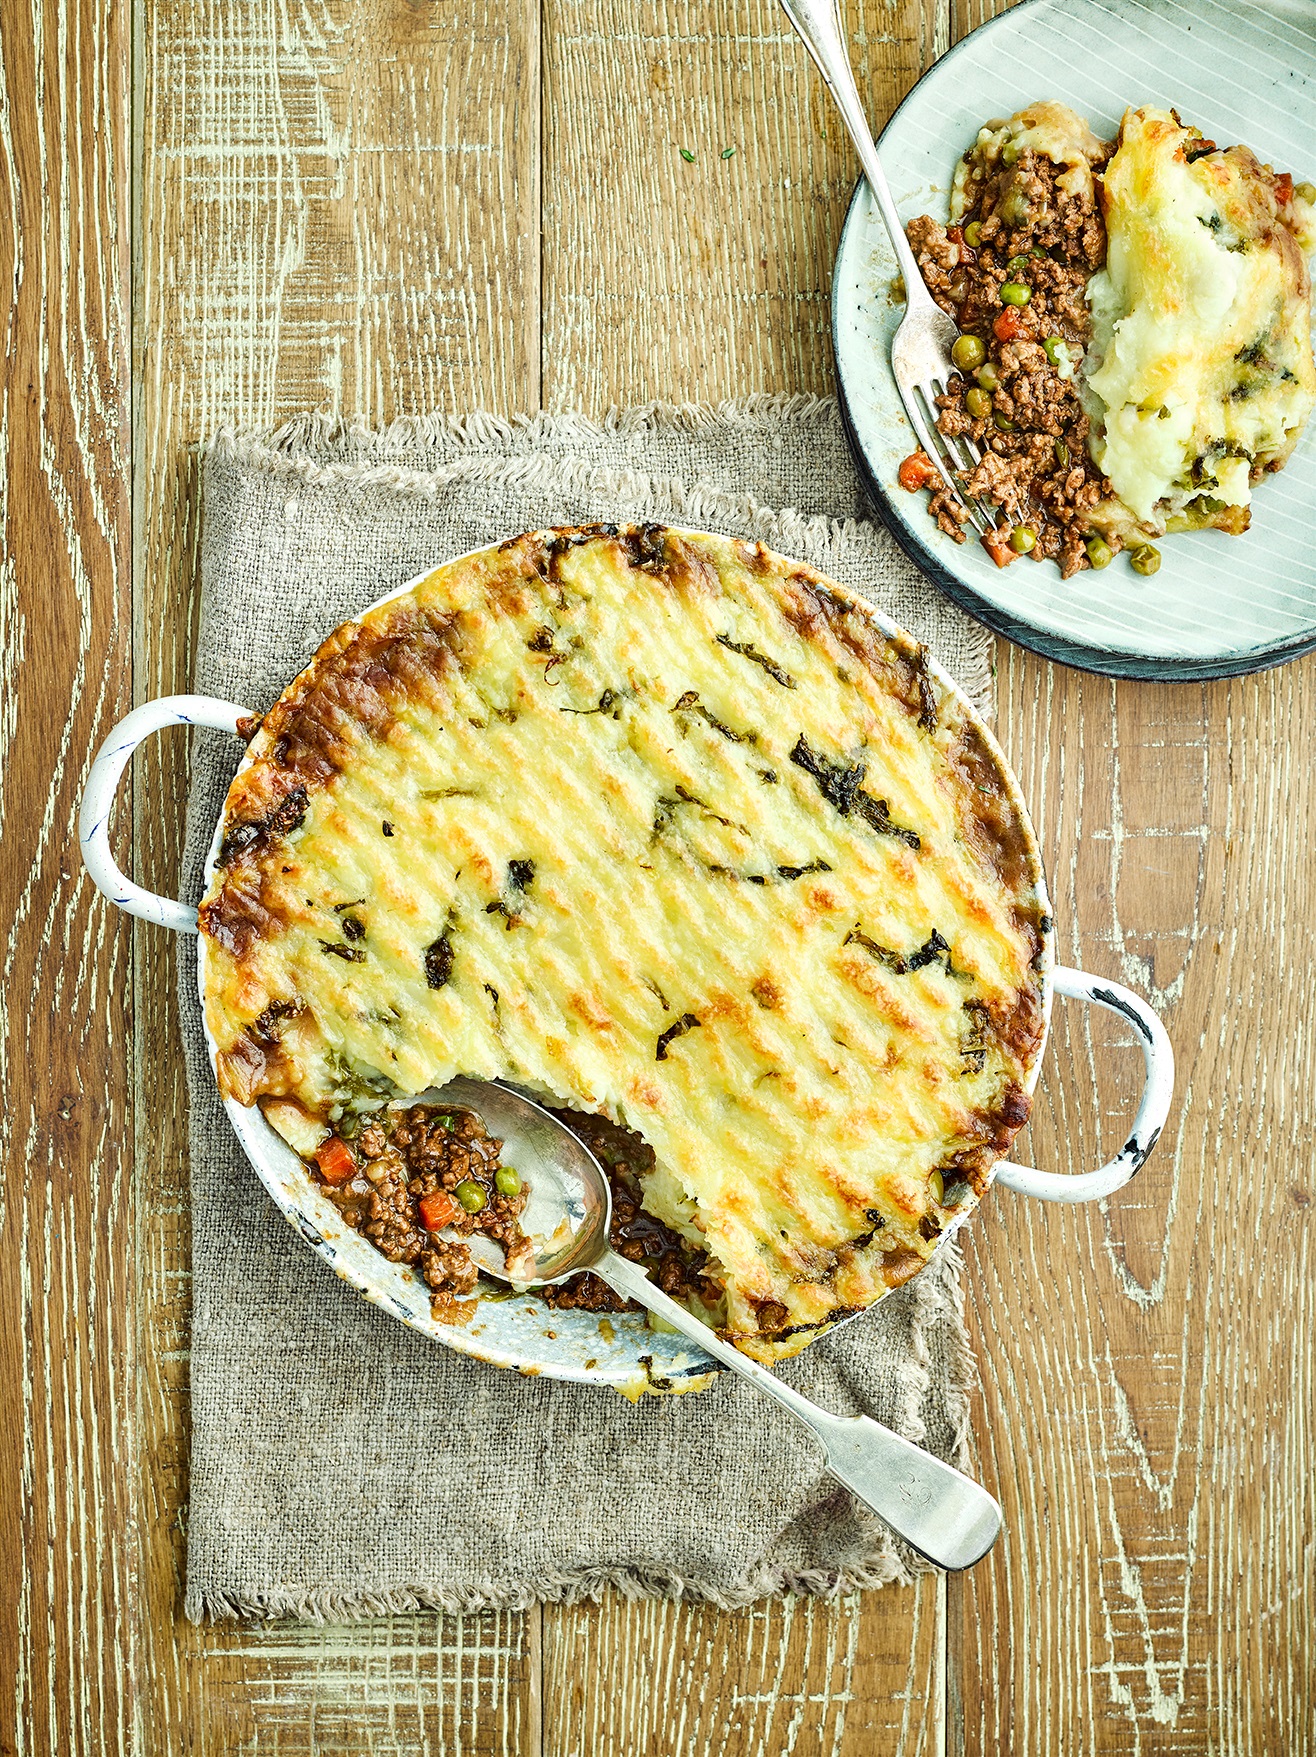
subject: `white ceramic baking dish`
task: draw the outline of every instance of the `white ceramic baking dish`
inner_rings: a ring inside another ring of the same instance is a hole
[[[497,1365],[555,1378],[607,1384],[627,1392],[692,1388],[717,1367],[678,1335],[652,1330],[643,1315],[551,1310],[534,1296],[489,1292],[469,1326],[439,1324],[431,1315],[429,1291],[407,1266],[391,1263],[345,1221],[259,1110],[225,1099],[225,1110],[251,1164],[284,1217],[343,1280],[402,1322],[458,1351]],[[1063,1175],[998,1161],[988,1181],[1041,1200],[1075,1203],[1102,1199],[1122,1187],[1137,1173],[1163,1130],[1173,1090],[1173,1054],[1161,1021],[1136,994],[1115,982],[1054,964],[1054,931],[1034,832],[1014,776],[984,722],[951,677],[931,661],[929,669],[963,704],[1000,764],[1029,839],[1048,925],[1042,952],[1044,1039],[1026,1083],[1031,1094],[1038,1079],[1055,994],[1093,1003],[1125,1017],[1135,1033],[1146,1064],[1144,1087],[1128,1138],[1113,1159],[1091,1172]],[[180,933],[197,934],[197,908],[144,890],[120,871],[109,849],[108,827],[114,794],[135,749],[148,736],[175,725],[212,728],[240,737],[259,719],[249,708],[203,696],[181,695],[157,699],[133,710],[109,735],[92,765],[81,808],[80,835],[85,864],[96,885],[125,912]],[[885,635],[910,638],[884,615],[862,604]],[[369,606],[372,610],[409,591],[434,570],[429,569]],[[221,810],[204,870],[209,885],[221,837]],[[207,943],[199,939],[198,981],[204,1005]],[[975,1209],[971,1201],[941,1237],[938,1250]],[[207,1031],[207,1045],[213,1066],[216,1046]],[[516,1161],[516,1141],[508,1141],[508,1159]]]

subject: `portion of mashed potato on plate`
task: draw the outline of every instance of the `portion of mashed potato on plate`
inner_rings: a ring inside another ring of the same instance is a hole
[[[1094,331],[1084,364],[1083,395],[1092,424],[1090,451],[1115,492],[1092,519],[1100,528],[1151,535],[1212,525],[1235,532],[1247,529],[1252,482],[1286,463],[1316,402],[1316,367],[1312,356],[1310,279],[1304,253],[1316,245],[1316,210],[1287,174],[1276,175],[1244,145],[1220,149],[1166,111],[1145,107],[1125,112],[1116,150],[1103,175],[1103,203],[1108,236],[1107,261],[1087,286]]]

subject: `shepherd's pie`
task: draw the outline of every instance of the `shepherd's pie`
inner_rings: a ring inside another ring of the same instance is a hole
[[[994,746],[909,638],[888,636],[845,590],[758,545],[651,525],[536,531],[447,566],[335,632],[261,723],[228,799],[214,876],[199,916],[206,946],[206,1012],[225,1095],[262,1106],[285,1133],[359,1127],[386,1103],[463,1075],[507,1078],[638,1131],[654,1150],[642,1193],[650,1211],[706,1254],[724,1331],[761,1359],[783,1356],[916,1272],[1025,1120],[1043,1025],[1044,902],[1034,848]]]
[[[974,460],[964,487],[1002,515],[981,540],[1000,567],[1024,555],[1057,561],[1063,575],[1105,566],[1124,548],[1136,573],[1156,572],[1163,535],[1211,526],[1237,535],[1249,527],[1253,485],[1286,464],[1316,403],[1308,255],[1316,245],[1316,188],[1264,164],[1244,145],[1220,147],[1170,111],[1147,106],[1126,110],[1116,139],[1102,142],[1082,118],[1056,102],[1036,102],[1009,119],[986,122],[954,173],[948,227],[925,215],[909,222],[909,238],[931,293],[962,330],[951,351],[958,370],[939,399],[937,427],[954,445],[969,444]],[[964,542],[969,513],[920,450],[899,467],[903,488],[931,488],[930,510],[945,533]]]

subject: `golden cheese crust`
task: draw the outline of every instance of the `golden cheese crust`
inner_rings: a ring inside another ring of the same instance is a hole
[[[1251,486],[1263,473],[1284,467],[1316,403],[1316,367],[1312,355],[1311,282],[1303,251],[1311,247],[1310,208],[1287,174],[1276,174],[1243,145],[1220,149],[1170,112],[1147,107],[1126,111],[1101,190],[1109,241],[1107,264],[1088,284],[1094,335],[1085,368],[1086,399],[1093,422],[1093,455],[1118,497],[1098,510],[1095,522],[1126,537],[1212,526],[1238,534],[1249,526]]]
[[[227,799],[216,871],[202,907],[206,1012],[223,1092],[245,1104],[284,1098],[325,1122],[464,1075],[509,1078],[638,1130],[655,1150],[645,1205],[706,1250],[726,1294],[725,1330],[760,1359],[793,1352],[824,1327],[910,1277],[1023,1123],[1043,1028],[1043,899],[1034,845],[993,747],[908,637],[889,638],[845,590],[758,545],[649,525],[534,532],[432,572],[420,585],[337,630],[265,718]]]

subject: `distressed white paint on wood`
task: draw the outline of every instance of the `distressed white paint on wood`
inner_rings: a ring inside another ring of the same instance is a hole
[[[130,1588],[121,1397],[129,1296],[126,1251],[126,939],[78,872],[74,818],[91,751],[128,700],[127,389],[127,112],[117,74],[127,51],[121,18],[71,5],[12,0],[0,29],[0,279],[8,298],[0,383],[0,913],[0,1077],[6,1140],[0,1186],[0,1660],[0,1750],[108,1753],[123,1748],[130,1706]]]
[[[621,1602],[612,1597],[601,1606],[564,1615],[545,1611],[545,1757],[719,1757],[728,1751],[744,1757],[870,1757],[938,1757],[943,1748],[944,1588],[938,1579],[926,1577],[913,1586],[827,1602],[808,1600],[770,1602],[733,1614],[657,1601]]]
[[[450,1751],[468,1757],[540,1757],[539,1698],[531,1677],[538,1670],[537,1615],[492,1615],[461,1618],[411,1616],[322,1629],[289,1625],[256,1633],[223,1627],[184,1644],[195,1700],[197,1749],[262,1757],[360,1757],[434,1757]],[[182,1728],[166,1729],[181,1742]]]
[[[143,932],[135,962],[137,1129],[131,1202],[123,1162],[123,930],[72,890],[67,837],[80,763],[127,693],[123,400],[127,47],[122,22],[14,0],[0,43],[0,274],[18,290],[3,381],[5,550],[0,555],[0,807],[6,932],[0,1060],[11,1127],[0,1230],[14,1420],[3,1434],[0,1542],[18,1593],[0,1604],[0,1642],[16,1686],[0,1705],[0,1743],[28,1751],[631,1753],[916,1752],[1312,1752],[1312,1254],[1312,1033],[1302,1000],[1313,969],[1313,663],[1238,684],[1161,690],[1082,679],[1003,649],[1002,725],[1043,831],[1067,953],[1139,985],[1169,1011],[1183,1100],[1158,1157],[1106,1210],[1050,1214],[1001,1197],[971,1239],[972,1315],[986,1382],[975,1424],[983,1472],[1008,1507],[1006,1544],[965,1582],[727,1616],[688,1607],[622,1604],[460,1621],[420,1616],[344,1630],[194,1630],[178,1621],[186,1460],[187,1232],[182,1097],[167,943]],[[198,532],[188,447],[222,416],[263,421],[334,395],[373,418],[432,403],[532,406],[540,381],[539,153],[544,135],[543,382],[553,404],[828,387],[825,286],[853,166],[806,63],[767,4],[545,0],[542,98],[539,7],[483,5],[472,19],[433,0],[137,0],[139,151],[134,552],[138,696],[186,681]],[[1062,1019],[1030,1149],[1042,1164],[1082,1163],[1119,1134],[1134,1075],[1112,1028],[1076,1014]],[[941,44],[949,6],[865,0],[849,12],[876,119]],[[170,884],[181,821],[181,750],[155,756],[137,793],[137,870]]]

